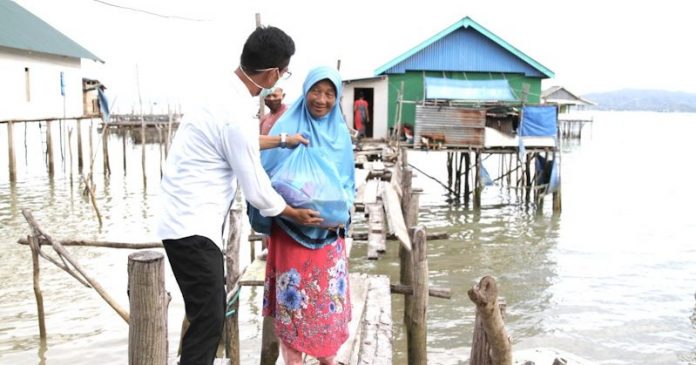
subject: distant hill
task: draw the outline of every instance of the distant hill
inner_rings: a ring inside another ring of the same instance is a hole
[[[610,92],[592,93],[581,96],[598,104],[592,109],[601,110],[615,110],[628,111],[626,110],[645,111],[674,112],[696,112],[696,93],[677,92],[660,90],[649,90],[627,89]]]

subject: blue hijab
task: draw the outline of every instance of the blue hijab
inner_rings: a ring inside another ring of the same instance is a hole
[[[342,92],[342,81],[340,75],[335,69],[328,67],[317,67],[309,72],[303,84],[303,96],[294,102],[275,124],[268,135],[278,135],[283,132],[292,135],[300,133],[307,137],[310,142],[309,147],[320,149],[327,161],[334,163],[341,180],[340,184],[349,200],[348,205],[352,205],[355,198],[355,177],[354,158],[351,138],[339,106]],[[337,233],[323,228],[303,226],[280,217],[262,217],[256,208],[249,206],[249,218],[255,231],[265,234],[270,234],[271,223],[274,222],[291,237],[301,244],[309,248],[316,249],[333,242],[337,239]],[[336,91],[336,102],[328,114],[320,118],[316,118],[312,116],[306,104],[306,98],[313,84],[326,79],[334,84]],[[273,148],[261,151],[261,161],[266,172],[271,172],[288,157],[292,149]]]

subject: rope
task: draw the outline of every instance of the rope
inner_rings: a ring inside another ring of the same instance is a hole
[[[231,298],[228,300],[227,305],[225,316],[226,317],[231,317],[236,314],[236,309],[232,308],[231,307],[238,301],[240,290],[241,287],[237,286],[235,291]]]

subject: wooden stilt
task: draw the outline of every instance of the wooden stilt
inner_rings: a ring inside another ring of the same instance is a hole
[[[525,155],[525,171],[524,175],[525,197],[525,204],[529,204],[530,200],[530,196],[532,188],[531,169],[530,167],[531,163],[531,158],[530,156],[527,152]]]
[[[84,165],[83,156],[82,142],[81,121],[82,120],[78,119],[76,120],[77,138],[77,146],[78,168],[78,173],[82,174],[83,169]]]
[[[122,156],[123,162],[122,160],[123,165],[123,169],[124,177],[127,173],[127,158],[126,147],[127,143],[126,140],[128,136],[128,131],[125,127],[123,130],[122,141],[122,146],[123,152]]]
[[[227,300],[225,326],[225,351],[230,365],[239,365],[239,355],[240,351],[239,336],[239,327],[238,318],[239,302],[238,298],[240,289],[239,280],[241,274],[240,271],[239,258],[241,234],[242,210],[239,208],[234,208],[230,210],[229,219],[229,227],[230,227],[225,257],[227,272],[226,278],[227,296]]]
[[[16,159],[14,150],[13,131],[14,127],[13,125],[13,121],[9,121],[7,124],[8,146],[8,151],[9,173],[9,177],[11,182],[16,182]]]
[[[274,318],[266,315],[263,319],[262,340],[261,356],[260,365],[275,365],[279,356],[279,340],[275,334],[274,325]]]
[[[465,164],[464,179],[464,201],[465,205],[469,205],[471,190],[470,184],[471,166],[471,156],[470,151],[463,152]]]
[[[88,138],[89,146],[89,152],[88,156],[90,157],[90,175],[92,172],[93,164],[93,160],[95,156],[93,145],[93,119],[90,118],[89,135],[89,140]]]
[[[492,277],[486,276],[481,279],[479,283],[468,291],[468,296],[476,305],[476,324],[483,328],[484,335],[475,333],[470,360],[471,365],[493,364],[508,365],[512,365],[512,357],[511,344],[504,325],[503,316],[499,306],[499,302],[496,282]],[[481,337],[485,337],[484,341],[480,341]]]
[[[457,199],[462,196],[462,167],[464,164],[464,151],[460,151],[456,154],[460,156],[459,157],[457,165]]]
[[[71,142],[72,134],[72,128],[67,129],[67,141],[66,146],[68,157],[68,163],[70,174],[72,177],[73,159],[72,146]]]
[[[423,365],[427,364],[427,309],[429,293],[428,266],[427,257],[427,249],[425,229],[422,225],[412,229],[413,279],[413,289],[411,313],[410,322],[407,327],[408,361],[409,365]]]
[[[128,268],[128,285],[130,308],[129,335],[129,365],[166,365],[168,352],[167,329],[167,309],[169,300],[164,283],[164,256],[161,252],[149,251],[139,251],[129,255]]]
[[[146,165],[146,141],[145,124],[144,117],[142,114],[142,105],[141,107],[141,159],[143,179],[143,186],[145,187],[147,186]]]
[[[399,246],[400,268],[400,282],[402,285],[411,286],[413,279],[412,252],[407,250],[401,245]],[[410,192],[412,191],[411,182],[412,173],[409,171],[404,171],[402,183],[403,184],[402,209],[404,215],[407,220],[405,223],[407,228],[411,228],[416,223],[410,220],[414,217],[408,213],[413,196]],[[404,296],[404,323],[408,326],[411,322],[411,310],[413,301],[412,296]]]
[[[33,286],[37,304],[37,314],[39,325],[40,339],[44,342],[46,339],[45,314],[44,309],[42,291],[41,293],[39,276],[40,272],[39,255],[39,245],[35,237],[31,235],[27,237],[32,253],[33,275]]]
[[[481,208],[481,198],[483,187],[480,181],[481,168],[482,168],[481,154],[480,150],[475,152],[476,160],[476,165],[474,187],[474,199],[473,204],[476,209]]]
[[[52,134],[52,121],[46,121],[46,140],[47,146],[46,144],[48,159],[48,169],[49,177],[53,177],[55,172],[54,167],[53,145]]]
[[[103,163],[103,169],[104,175],[111,175],[109,156],[108,147],[108,137],[109,123],[104,121],[102,129],[102,141]]]
[[[452,191],[452,187],[453,179],[452,181],[453,169],[453,165],[452,167],[453,161],[453,152],[447,152],[447,187],[450,192]]]

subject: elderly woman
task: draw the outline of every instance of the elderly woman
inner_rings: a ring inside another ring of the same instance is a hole
[[[250,216],[253,228],[258,232],[269,234],[263,309],[263,315],[273,317],[276,334],[280,341],[281,352],[286,364],[301,364],[303,352],[317,358],[321,364],[334,364],[335,354],[348,337],[348,324],[351,319],[351,311],[348,276],[348,259],[340,226],[330,227],[303,226],[286,219],[264,218],[251,209]],[[342,89],[342,81],[337,71],[328,67],[319,67],[310,71],[303,85],[303,95],[283,115],[272,128],[270,135],[301,133],[309,138],[309,147],[296,147],[316,149],[337,172],[338,180],[329,183],[342,190],[346,208],[352,206],[355,195],[354,159],[350,135],[338,105]],[[275,170],[292,153],[292,149],[275,148],[263,151],[261,157],[265,170],[272,175]],[[347,221],[340,224],[346,227]]]

